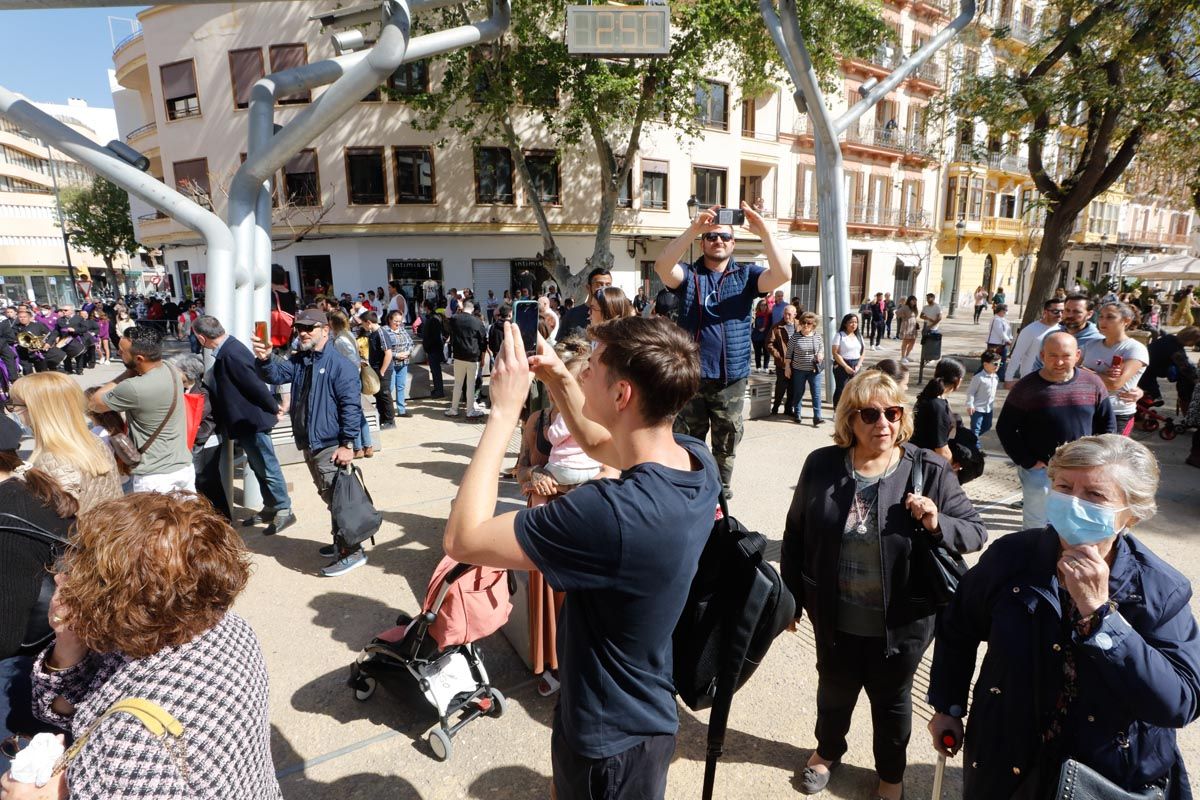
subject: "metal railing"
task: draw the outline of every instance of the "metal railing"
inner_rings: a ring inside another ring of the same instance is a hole
[[[156,122],[151,122],[134,129],[127,134],[126,133],[125,139],[127,142],[131,142],[140,137],[156,131],[157,126]]]
[[[1008,37],[1023,43],[1028,44],[1032,43],[1036,35],[1033,27],[1019,18],[1011,16],[998,21],[996,27],[1006,29]]]
[[[943,82],[945,74],[944,65],[938,61],[931,59],[919,67],[914,74],[914,77],[920,80],[941,86]]]
[[[869,125],[860,127],[852,126],[846,131],[846,141],[900,152],[904,151],[904,133],[897,125],[885,126]]]
[[[815,221],[819,218],[817,203],[815,200],[804,202],[799,202],[790,209],[787,216],[792,219],[796,220]]]
[[[985,165],[993,169],[1019,174],[1028,174],[1028,158],[1012,153],[1002,152],[989,152],[979,149],[976,145],[959,143],[955,152],[957,162],[970,163]]]
[[[143,30],[139,29],[119,41],[114,47],[113,52],[114,56],[123,48],[137,40],[143,37]]]
[[[166,219],[169,217],[160,211],[156,211],[151,213],[140,215],[136,218],[139,222],[151,222],[153,221]]]

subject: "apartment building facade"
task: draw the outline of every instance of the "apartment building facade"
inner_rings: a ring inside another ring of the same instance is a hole
[[[56,196],[60,190],[89,183],[93,177],[90,170],[7,120],[0,118],[0,295],[9,303],[32,301],[54,304],[77,301],[80,282],[85,289],[89,283],[104,284],[104,263],[99,257],[74,245],[63,233]],[[106,143],[115,135],[116,125],[112,110],[91,108],[83,100],[71,100],[64,104],[33,103],[38,107],[94,141]],[[123,275],[127,262],[121,258],[116,265]]]
[[[939,210],[939,228],[935,246],[939,268],[933,272],[930,288],[948,308],[957,284],[957,308],[968,308],[979,285],[992,294],[1002,287],[1010,302],[1024,302],[1035,266],[1045,214],[1029,170],[1023,136],[993,132],[980,122],[962,120],[950,126],[944,146],[946,166]],[[1174,177],[1140,169],[1134,164],[1116,184],[1093,200],[1076,221],[1070,245],[1059,266],[1059,284],[1069,289],[1083,281],[1093,281],[1161,255],[1188,250],[1195,217]],[[953,92],[960,75],[1002,73],[1036,38],[1044,0],[985,0],[973,25],[952,45],[949,90]],[[1043,159],[1055,180],[1062,180],[1073,167],[1087,135],[1081,120],[1068,120],[1044,145]]]
[[[507,289],[515,273],[536,261],[542,247],[533,210],[512,165],[512,154],[499,142],[474,145],[449,131],[420,131],[411,126],[415,112],[405,98],[438,82],[442,65],[437,61],[407,65],[288,163],[276,178],[275,257],[302,290],[364,291],[398,278],[414,293],[431,279],[446,288],[473,286],[478,294]],[[309,3],[155,6],[139,14],[143,30],[116,47],[114,104],[124,140],[150,157],[152,175],[208,200],[223,214],[223,194],[246,149],[248,91],[261,75],[334,55],[327,33],[307,18],[324,7]],[[795,260],[795,293],[814,306],[819,272],[811,130],[784,87],[764,97],[743,98],[732,81],[715,74],[695,91],[702,135],[685,141],[661,126],[648,126],[618,210],[612,245],[616,282],[628,291],[657,288],[651,265],[663,246],[687,226],[694,208],[748,202],[758,206]],[[919,291],[928,278],[939,169],[936,149],[923,137],[925,108],[944,83],[944,61],[924,67],[845,138],[855,303],[863,293]],[[517,130],[560,249],[575,272],[584,268],[594,244],[597,163],[591,146],[560,150],[534,113],[517,119]],[[134,200],[132,206],[140,242],[163,250],[167,270],[185,291],[203,291],[207,266],[203,247],[194,234]],[[905,49],[928,38],[949,17],[948,0],[889,3],[884,12]],[[841,94],[830,101],[843,109],[865,81],[887,73],[902,51],[894,45],[868,60],[846,60]],[[286,124],[322,90],[282,99],[276,121]],[[742,231],[736,256],[740,260],[765,260],[760,241]]]

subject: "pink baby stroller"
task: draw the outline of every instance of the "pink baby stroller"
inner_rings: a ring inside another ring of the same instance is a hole
[[[499,690],[491,686],[476,642],[499,629],[507,620],[511,610],[506,570],[459,564],[448,557],[441,561],[428,585],[423,611],[414,618],[400,613],[395,626],[379,634],[362,651],[352,666],[348,683],[359,701],[370,699],[380,680],[407,671],[439,714],[440,722],[426,737],[433,754],[439,760],[446,761],[452,753],[451,739],[464,726],[481,715],[502,716],[506,700]]]

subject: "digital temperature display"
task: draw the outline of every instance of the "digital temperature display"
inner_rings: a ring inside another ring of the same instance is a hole
[[[567,7],[567,36],[568,52],[573,55],[587,55],[612,57],[665,56],[670,51],[669,8],[665,5],[638,6],[593,5],[573,5]]]

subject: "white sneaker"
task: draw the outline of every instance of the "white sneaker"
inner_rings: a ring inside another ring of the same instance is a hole
[[[451,409],[447,409],[444,413],[445,416],[450,417],[455,417],[459,416],[459,410],[452,408]]]
[[[900,361],[901,364],[906,364],[910,363],[909,358],[905,357],[902,357]]]

